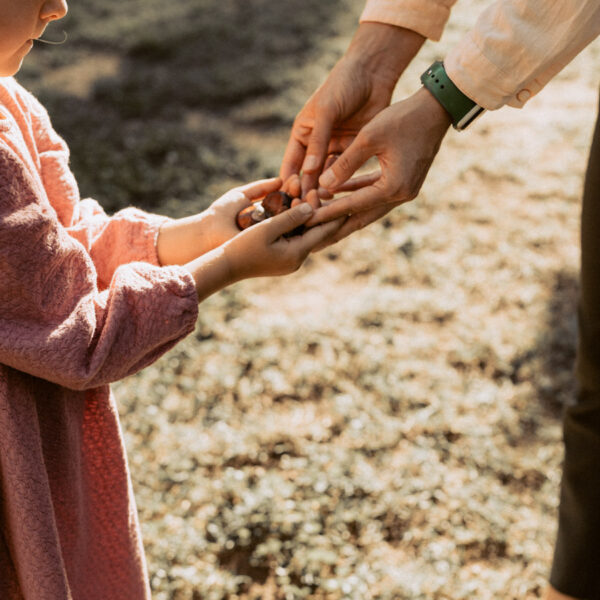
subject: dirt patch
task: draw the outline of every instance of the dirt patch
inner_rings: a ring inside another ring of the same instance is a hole
[[[597,106],[599,45],[595,43],[523,109],[488,113],[466,133],[450,132],[419,198],[348,240],[312,257],[301,271],[285,279],[244,281],[203,303],[196,333],[147,370],[116,385],[145,541],[155,599],[388,599],[539,598],[548,573],[554,539],[562,454],[560,411],[572,399],[581,179]],[[135,1],[118,22],[117,7],[105,8],[107,28],[93,32],[85,52],[100,51],[108,30],[121,40],[121,71],[103,73],[84,102],[76,91],[39,87],[59,111],[72,107],[60,126],[74,141],[74,164],[86,190],[119,206],[130,201],[175,215],[195,211],[232,185],[276,172],[293,115],[347,45],[362,2],[221,3],[178,3],[177,24],[202,11],[202,39],[196,41],[192,25],[161,27],[149,0],[138,30],[134,25]],[[440,45],[428,44],[397,87],[397,98],[417,89],[419,72],[460,38],[485,2],[462,0]],[[90,106],[112,124],[106,129],[89,114]],[[76,133],[84,121],[94,150]],[[189,66],[201,49],[202,71]],[[136,162],[118,158],[139,150]]]

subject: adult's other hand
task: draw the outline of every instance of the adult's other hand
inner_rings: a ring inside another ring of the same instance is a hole
[[[344,224],[331,241],[335,242],[381,217],[394,207],[416,197],[451,123],[449,115],[438,102],[425,88],[421,88],[418,92],[406,99],[394,104],[382,111],[363,127],[352,143],[320,177],[319,184],[331,193],[344,190],[344,185],[365,162],[374,156],[379,160],[380,168],[378,175],[369,175],[374,182],[343,197],[336,199],[319,209],[306,225],[311,225],[348,215]]]
[[[280,175],[284,181],[292,174],[302,172],[302,194],[314,188],[329,154],[343,152],[352,142],[360,129],[389,104],[398,78],[423,44],[424,37],[410,30],[386,24],[366,22],[359,26],[348,49],[332,70],[326,80],[309,99],[295,120],[281,166]]]

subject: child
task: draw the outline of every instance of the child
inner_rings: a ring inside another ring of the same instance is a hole
[[[150,598],[138,522],[117,414],[108,384],[148,365],[194,329],[200,301],[233,282],[250,277],[285,274],[297,270],[311,249],[337,231],[338,223],[312,228],[303,235],[287,239],[280,237],[308,220],[313,210],[306,202],[240,233],[235,224],[236,212],[280,186],[280,179],[265,180],[232,190],[199,215],[176,221],[127,208],[109,219],[93,199],[79,200],[77,186],[68,167],[68,149],[52,129],[44,108],[12,78],[30,48],[49,22],[63,17],[68,9],[64,0],[0,0],[0,599],[5,600],[136,600]]]

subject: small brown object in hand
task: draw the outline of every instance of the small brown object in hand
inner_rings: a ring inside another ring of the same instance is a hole
[[[299,175],[291,175],[284,183],[280,190],[267,194],[262,201],[253,204],[241,210],[238,214],[236,220],[238,227],[242,230],[247,228],[265,219],[279,214],[290,208],[294,204],[302,202],[299,197],[301,193],[301,187]],[[316,191],[312,190],[307,196],[306,200],[316,209],[321,205]],[[304,225],[299,227],[284,235],[284,237],[289,237],[302,234],[305,230]]]
[[[255,203],[243,209],[237,214],[236,221],[239,229],[243,230],[265,219],[265,213],[264,209],[260,203]]]
[[[249,206],[241,210],[238,214],[236,220],[238,227],[242,230],[266,219],[281,213],[290,208],[292,201],[292,196],[282,191],[277,191],[269,193],[261,202]],[[299,228],[287,235],[296,235]]]
[[[268,217],[274,216],[290,208],[293,197],[282,191],[276,191],[268,194],[262,201],[262,205]]]

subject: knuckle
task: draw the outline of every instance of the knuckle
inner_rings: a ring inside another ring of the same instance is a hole
[[[332,166],[333,172],[337,171],[346,172],[351,168],[351,164],[349,160],[345,155],[341,155],[335,162]]]
[[[324,95],[321,95],[315,99],[314,105],[315,109],[315,113],[323,118],[328,119],[334,115],[335,111],[335,104],[330,100],[328,96]]]
[[[419,194],[409,186],[403,184],[397,191],[393,196],[394,197],[404,202],[412,200]]]
[[[359,134],[356,139],[356,141],[361,147],[369,148],[375,145],[376,139],[376,134],[369,128],[364,128]]]
[[[298,116],[294,122],[292,128],[292,137],[301,144],[309,136],[312,129],[312,127],[306,123],[304,117]]]
[[[364,228],[368,225],[369,221],[368,219],[363,216],[359,214],[355,216],[354,228],[352,229],[355,231],[360,230]]]

